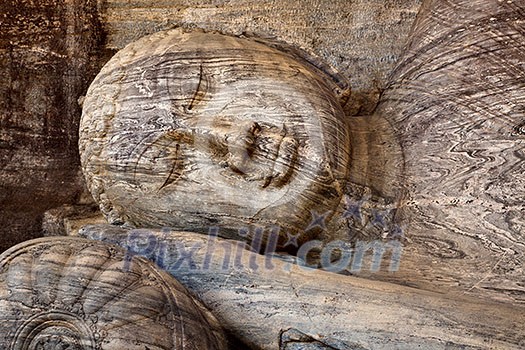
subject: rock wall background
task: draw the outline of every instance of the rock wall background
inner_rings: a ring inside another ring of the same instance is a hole
[[[16,243],[40,234],[42,212],[58,205],[77,201],[82,191],[82,187],[77,148],[77,131],[81,110],[76,100],[86,89],[99,68],[103,38],[95,1],[72,1],[50,0],[39,1],[7,0],[2,2],[0,16],[0,251]]]

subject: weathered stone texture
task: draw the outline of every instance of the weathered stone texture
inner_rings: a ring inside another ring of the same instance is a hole
[[[41,214],[46,210],[66,202],[74,201],[82,189],[77,147],[77,137],[80,112],[77,99],[85,90],[99,67],[97,45],[102,39],[94,1],[27,1],[9,0],[3,2],[0,23],[0,223],[1,230],[0,250],[39,234]]]
[[[407,195],[404,204],[407,214],[407,254],[399,279],[420,286],[438,286],[442,289],[458,288],[481,295],[489,295],[502,300],[525,303],[525,217],[525,131],[525,3],[521,1],[456,1],[428,1],[419,15],[406,52],[394,72],[390,86],[383,95],[377,113],[389,121],[401,146],[405,162],[403,181]]]
[[[220,325],[214,316],[177,281],[167,273],[145,259],[128,256],[127,251],[112,245],[85,239],[66,237],[46,237],[21,243],[0,255],[0,348],[5,349],[100,349],[110,350],[127,349],[132,350],[155,349],[197,349],[224,350],[228,348]]]

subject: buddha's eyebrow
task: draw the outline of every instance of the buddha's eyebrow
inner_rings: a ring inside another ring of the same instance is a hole
[[[187,108],[188,111],[192,111],[195,107],[197,105],[203,101],[206,94],[207,94],[209,86],[209,81],[208,76],[204,73],[202,62],[199,67],[199,79],[196,90],[195,91],[191,101],[188,107]]]

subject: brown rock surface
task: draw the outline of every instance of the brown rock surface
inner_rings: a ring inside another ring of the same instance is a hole
[[[82,179],[79,169],[77,138],[80,109],[77,100],[85,91],[99,66],[99,44],[103,40],[94,1],[74,1],[64,2],[56,0],[36,1],[10,0],[2,2],[0,25],[0,251],[18,242],[40,235],[41,218],[44,211],[63,203],[76,201],[82,190]]]

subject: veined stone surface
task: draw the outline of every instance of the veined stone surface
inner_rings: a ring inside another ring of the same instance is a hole
[[[384,93],[377,113],[389,121],[401,146],[404,158],[404,188],[407,195],[404,205],[407,216],[407,252],[398,278],[419,286],[438,286],[443,289],[458,288],[508,301],[525,302],[525,144],[525,3],[521,1],[456,1],[427,1],[418,17],[407,51],[393,74],[391,83]]]

